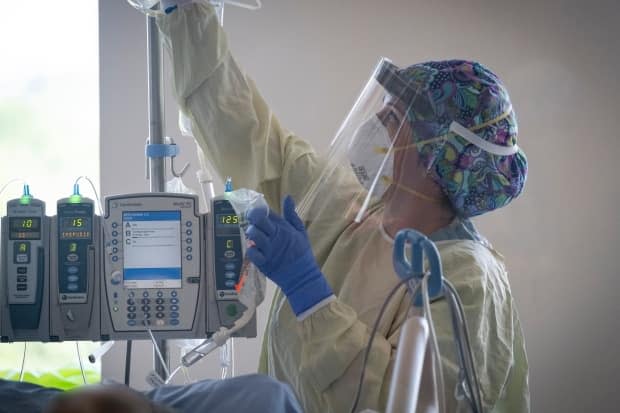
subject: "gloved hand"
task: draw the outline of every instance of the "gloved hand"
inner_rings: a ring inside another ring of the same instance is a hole
[[[283,205],[283,217],[271,212],[267,216],[264,209],[256,208],[248,211],[247,218],[251,225],[246,229],[246,235],[255,245],[247,249],[247,257],[257,266],[259,270],[278,285],[286,296],[294,312],[298,316],[318,303],[333,294],[331,289],[317,264],[303,223],[295,211],[295,205],[292,197],[286,196]]]

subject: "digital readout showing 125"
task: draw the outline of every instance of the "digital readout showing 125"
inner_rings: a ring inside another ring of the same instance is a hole
[[[219,224],[229,225],[238,225],[239,223],[239,218],[237,215],[233,214],[225,214],[221,215],[218,215],[217,218]]]

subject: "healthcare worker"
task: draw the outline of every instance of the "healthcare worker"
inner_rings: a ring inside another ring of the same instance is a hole
[[[460,61],[429,62],[400,69],[386,60],[381,60],[332,143],[327,157],[318,156],[309,144],[281,126],[249,78],[233,59],[213,8],[201,0],[164,1],[158,23],[172,65],[174,94],[205,157],[221,175],[230,175],[237,186],[252,188],[264,193],[272,209],[269,217],[250,211],[248,235],[256,245],[248,250],[249,258],[280,287],[272,304],[259,370],[291,384],[306,412],[349,412],[360,376],[363,356],[372,324],[389,291],[399,282],[391,263],[393,235],[401,228],[413,228],[428,235],[438,245],[446,278],[452,282],[463,301],[485,410],[496,412],[521,412],[529,410],[528,368],[521,328],[502,257],[476,230],[468,218],[502,207],[521,193],[526,178],[526,158],[518,147],[516,118],[505,88],[493,73],[476,62]],[[390,304],[381,322],[368,362],[360,408],[384,409],[400,330],[412,305],[404,287]],[[431,304],[444,370],[448,411],[469,411],[469,404],[458,390],[459,380],[449,309],[444,299]]]

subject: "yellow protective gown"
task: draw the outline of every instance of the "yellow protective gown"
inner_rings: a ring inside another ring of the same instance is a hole
[[[259,369],[291,384],[306,412],[348,412],[358,383],[364,349],[368,342],[370,329],[387,294],[399,282],[392,265],[392,244],[381,230],[382,207],[375,207],[361,225],[344,218],[339,203],[348,200],[348,186],[358,184],[345,177],[334,189],[330,207],[308,224],[308,233],[317,260],[337,298],[302,320],[298,320],[280,294],[274,299]],[[322,163],[309,144],[282,127],[258,92],[252,80],[243,73],[229,52],[225,36],[211,7],[205,4],[189,4],[157,20],[172,63],[173,90],[181,109],[190,119],[194,136],[209,160],[221,176],[231,176],[236,186],[252,188],[264,193],[271,207],[279,212],[282,198],[290,193],[299,203],[312,181],[321,173]],[[502,257],[483,241],[452,239],[438,242],[445,276],[454,284],[463,302],[486,412],[529,412],[528,367],[521,330]],[[401,326],[412,303],[403,288],[391,302],[381,323],[370,355],[360,407],[383,410],[387,398],[392,367]],[[464,401],[457,402],[453,396],[458,368],[456,362],[449,311],[444,299],[431,305],[442,358],[449,411],[469,411]]]

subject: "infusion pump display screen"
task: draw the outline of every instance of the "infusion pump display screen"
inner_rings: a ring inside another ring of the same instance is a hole
[[[142,211],[130,212],[123,212],[122,223],[124,258],[124,287],[129,288],[181,288],[182,273],[181,236],[181,211]]]

